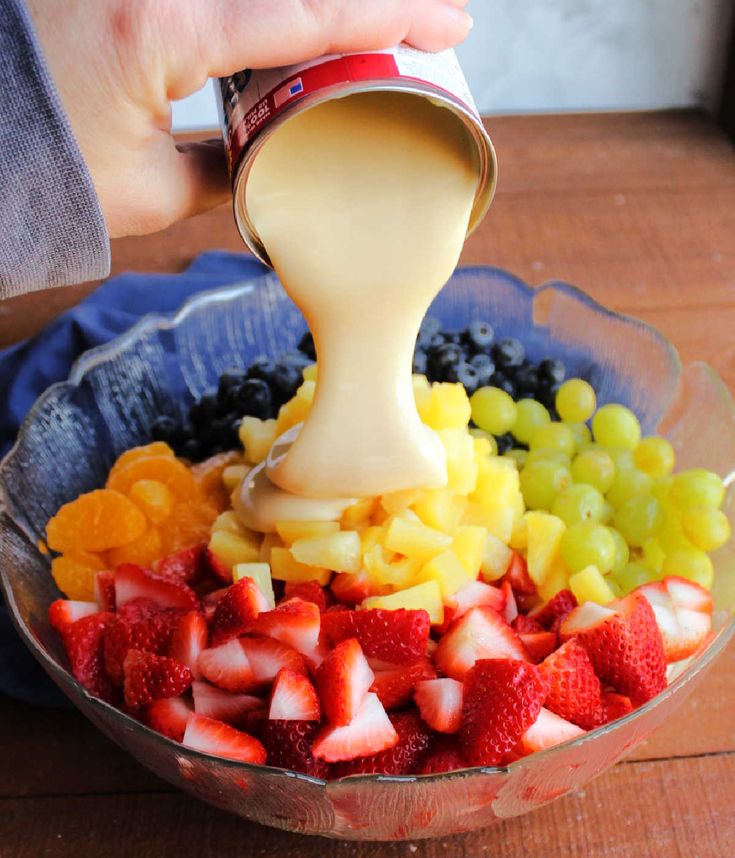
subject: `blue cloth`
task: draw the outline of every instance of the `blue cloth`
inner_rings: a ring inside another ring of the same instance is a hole
[[[239,282],[265,273],[268,269],[251,255],[214,251],[203,254],[182,274],[157,274],[125,273],[107,281],[77,306],[61,315],[37,336],[0,352],[0,455],[7,453],[27,412],[35,401],[48,386],[67,377],[74,361],[86,350],[109,341],[134,325],[142,315],[152,312],[174,313],[187,299],[200,292]],[[25,648],[12,626],[5,607],[0,605],[0,693],[38,704],[61,705],[65,700]]]

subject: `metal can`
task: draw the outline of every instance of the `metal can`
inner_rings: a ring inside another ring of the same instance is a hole
[[[218,105],[233,190],[233,204],[236,223],[245,242],[258,258],[270,265],[268,254],[248,215],[246,204],[246,187],[251,167],[259,151],[282,124],[297,113],[332,99],[358,93],[381,91],[403,92],[425,97],[449,109],[463,122],[476,146],[480,175],[469,227],[470,232],[479,224],[491,204],[497,181],[497,160],[491,140],[483,124],[454,51],[448,50],[433,55],[403,45],[385,50],[324,56],[306,63],[270,70],[245,70],[218,80]]]

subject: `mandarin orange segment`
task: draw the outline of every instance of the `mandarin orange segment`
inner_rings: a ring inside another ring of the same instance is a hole
[[[160,481],[147,479],[141,479],[132,485],[127,497],[136,504],[144,513],[150,522],[154,524],[160,524],[170,516],[174,505],[174,497],[168,487]]]
[[[189,498],[196,492],[196,485],[193,477],[188,467],[174,457],[164,456],[144,456],[134,459],[121,468],[114,468],[109,477],[107,483],[108,488],[127,494],[135,483],[142,479],[155,480],[162,483],[178,498]]]
[[[242,456],[235,451],[229,451],[215,455],[191,468],[191,472],[197,485],[209,501],[215,505],[221,513],[230,507],[229,495],[223,483],[223,472],[228,467],[242,463]]]
[[[106,564],[104,559],[94,554],[80,551],[79,553],[60,556],[52,560],[51,573],[58,588],[71,600],[94,601],[94,581],[96,573],[107,568]]]
[[[203,542],[208,542],[212,525],[220,511],[212,504],[205,502],[196,504],[189,504],[181,503],[176,505],[162,532],[163,544],[163,556]]]
[[[149,566],[166,554],[163,547],[163,541],[160,530],[154,526],[150,526],[139,538],[128,544],[106,552],[105,558],[110,569],[124,563],[132,563],[144,566]]]
[[[146,530],[146,519],[140,509],[121,493],[108,489],[99,489],[79,496],[76,500],[64,505],[47,524],[47,545],[56,551],[73,554],[84,552],[99,552],[127,544],[138,538]]]
[[[172,448],[164,442],[157,441],[146,445],[135,447],[122,453],[118,458],[110,471],[108,478],[131,463],[140,459],[155,456],[159,456],[174,457],[174,452]]]

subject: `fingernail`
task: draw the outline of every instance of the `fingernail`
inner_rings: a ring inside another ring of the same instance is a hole
[[[446,2],[444,5],[447,15],[452,18],[454,22],[466,31],[470,31],[474,25],[474,20],[466,11],[450,2]]]

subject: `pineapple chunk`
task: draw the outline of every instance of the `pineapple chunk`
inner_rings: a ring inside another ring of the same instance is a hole
[[[426,561],[448,549],[451,545],[452,540],[449,535],[429,527],[419,521],[412,521],[406,518],[394,516],[387,525],[384,541],[385,547],[400,554],[421,560]]]
[[[240,486],[250,470],[249,466],[243,465],[231,465],[224,469],[222,475],[222,482],[228,492],[232,493],[240,490]]]
[[[391,515],[399,513],[414,505],[418,501],[422,498],[424,491],[417,489],[409,489],[388,494],[381,497],[380,502],[384,510]]]
[[[458,494],[467,495],[475,489],[478,475],[478,464],[475,459],[473,438],[463,429],[439,429],[437,433],[445,449],[447,464],[448,487],[452,489]]]
[[[260,548],[259,541],[224,530],[220,530],[212,533],[209,543],[209,547],[213,554],[226,565],[232,568],[238,564],[255,562],[259,561]]]
[[[569,587],[569,571],[560,556],[554,562],[548,574],[543,582],[538,587],[538,594],[543,602],[547,602],[560,591]]]
[[[564,522],[558,517],[544,512],[535,511],[526,513],[527,533],[527,562],[529,575],[537,586],[541,584],[548,575],[555,561],[559,556],[562,537],[566,529]]]
[[[470,495],[470,499],[490,508],[508,507],[514,505],[517,497],[520,493],[520,481],[518,472],[513,461],[503,457],[487,457],[476,462],[477,470],[476,484]]]
[[[481,430],[471,430],[471,432],[473,439],[474,452],[476,460],[487,458],[497,454],[497,444],[494,450],[491,440],[492,436],[484,437],[486,436],[472,434],[477,431],[483,431]]]
[[[264,535],[261,545],[259,559],[260,562],[270,562],[271,550],[276,547],[283,547],[283,542],[277,533],[268,533]]]
[[[264,461],[277,436],[275,419],[264,420],[251,416],[244,416],[241,421],[238,433],[248,461],[252,464],[257,464]]]
[[[290,521],[281,521],[276,523],[276,531],[283,541],[285,543],[289,545],[299,539],[326,536],[339,532],[340,528],[338,522],[332,521],[301,521],[294,520]]]
[[[429,560],[421,569],[417,578],[418,582],[434,581],[438,583],[442,598],[445,602],[464,585],[470,581],[474,576],[470,575],[467,570],[454,551],[450,549]]]
[[[569,577],[569,587],[580,605],[586,602],[593,602],[603,605],[610,603],[616,598],[615,594],[596,566],[592,565]]]
[[[297,539],[290,548],[292,556],[300,563],[312,566],[326,568],[336,572],[349,572],[354,573],[360,570],[361,562],[361,544],[359,534],[353,531],[346,531],[324,536]]]
[[[510,537],[508,541],[509,546],[516,550],[526,550],[528,543],[528,527],[527,518],[524,513],[520,518],[514,518],[512,524]]]
[[[271,571],[268,563],[259,563],[247,563],[237,564],[233,569],[233,581],[237,582],[242,579],[247,577],[252,578],[269,604],[270,609],[275,609],[275,598],[272,583]]]
[[[272,547],[270,554],[270,563],[272,579],[296,583],[302,583],[315,580],[324,587],[330,582],[332,574],[329,570],[299,563],[292,555],[288,549],[281,547]]]
[[[316,382],[318,373],[318,367],[316,363],[314,363],[304,368],[302,374],[304,381],[311,381]]]
[[[214,522],[211,529],[213,533],[217,531],[223,530],[243,537],[247,536],[251,533],[243,524],[238,516],[233,510],[229,510],[220,514]]]
[[[361,534],[361,541],[362,551],[365,552],[377,545],[382,545],[384,534],[384,528],[379,526],[370,526],[365,528]]]
[[[487,583],[491,583],[500,579],[507,571],[512,559],[513,551],[507,545],[492,534],[488,534],[485,540],[484,549],[480,567],[483,580]]]
[[[389,595],[368,597],[359,605],[363,609],[376,609],[395,610],[403,608],[416,610],[421,609],[426,610],[429,615],[432,625],[440,625],[444,619],[444,611],[439,584],[433,579]]]
[[[280,408],[276,424],[276,436],[278,437],[294,426],[304,421],[308,415],[310,410],[310,404],[303,397],[295,396]]]
[[[510,542],[514,527],[515,515],[512,507],[489,508],[476,502],[470,502],[462,519],[462,525],[474,525],[484,527],[488,532],[507,544]]]
[[[402,589],[414,584],[421,567],[420,561],[405,557],[396,561],[392,552],[388,552],[378,543],[363,552],[363,560],[364,566],[372,582],[378,585],[389,585],[395,589]]]
[[[357,502],[346,509],[342,515],[341,524],[343,528],[347,530],[367,526],[379,503],[378,498],[365,498]]]
[[[487,531],[485,527],[465,525],[456,529],[452,544],[452,549],[462,564],[471,579],[476,579],[480,571],[486,543]]]
[[[442,383],[436,383],[431,386],[430,396],[422,395],[417,403],[420,416],[423,422],[434,429],[466,429],[471,416],[471,409],[469,399],[462,384]]]
[[[314,381],[308,380],[303,382],[296,392],[296,397],[311,405],[313,402],[316,390],[316,382]]]
[[[412,386],[415,393],[418,390],[431,390],[431,385],[426,376],[422,374],[418,374],[414,373],[412,376]]]
[[[428,526],[447,533],[453,533],[459,525],[467,507],[467,498],[458,495],[449,488],[443,488],[434,490],[428,490],[421,493],[421,497],[413,505],[414,510],[423,523]]]

